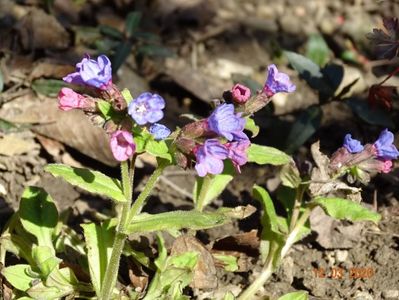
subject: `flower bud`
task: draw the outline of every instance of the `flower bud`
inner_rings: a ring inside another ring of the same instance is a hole
[[[194,149],[196,146],[196,142],[192,139],[187,138],[183,137],[179,137],[176,141],[175,143],[177,148],[183,152],[183,153],[188,154],[192,153]]]
[[[87,97],[77,93],[72,90],[72,89],[63,87],[60,91],[58,95],[59,105],[59,109],[63,110],[64,111],[68,111],[74,109],[81,109],[87,111],[94,111],[95,109],[95,102],[93,98]]]
[[[205,119],[190,123],[186,125],[182,128],[181,134],[185,137],[192,138],[196,138],[201,137],[207,135],[209,131],[207,121],[206,119]]]
[[[240,84],[236,84],[231,90],[232,96],[233,101],[240,105],[245,104],[250,97],[251,96],[251,92],[249,88],[245,86]]]

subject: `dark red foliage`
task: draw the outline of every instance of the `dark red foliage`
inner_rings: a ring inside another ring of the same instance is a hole
[[[399,29],[398,18],[391,17],[393,18],[384,18],[383,23],[384,29],[378,29],[374,28],[372,33],[369,33],[367,36],[375,45],[376,52],[379,57],[388,59],[392,59],[398,55],[399,49]]]
[[[396,87],[394,86],[384,86],[377,84],[379,85],[372,85],[369,90],[368,98],[368,102],[371,107],[381,106],[388,110],[392,110],[392,100],[397,97]]]

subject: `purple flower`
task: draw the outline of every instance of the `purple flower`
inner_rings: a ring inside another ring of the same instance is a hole
[[[150,133],[154,136],[155,140],[163,140],[167,138],[170,134],[171,133],[170,129],[163,125],[158,123],[154,123],[149,129]]]
[[[268,97],[272,97],[275,94],[281,92],[286,92],[290,93],[295,91],[296,90],[296,86],[291,82],[289,76],[286,74],[278,71],[277,67],[273,64],[268,66],[268,76],[264,87],[263,90]]]
[[[394,141],[394,134],[387,129],[384,129],[377,140],[373,145],[376,151],[376,153],[377,157],[386,160],[397,159],[399,155],[399,151],[398,150],[393,143]]]
[[[110,147],[113,155],[116,160],[120,161],[124,161],[132,157],[136,149],[133,138],[132,134],[130,132],[122,130],[118,130],[113,133],[112,134],[110,140]]]
[[[246,120],[241,117],[241,113],[234,114],[234,104],[223,104],[218,106],[208,118],[207,120],[209,129],[215,133],[226,138],[229,142],[235,138],[242,138],[244,134],[243,132],[245,125]]]
[[[241,166],[247,163],[248,158],[247,155],[247,150],[250,146],[250,142],[248,138],[247,139],[243,139],[236,141],[226,143],[225,146],[227,148],[228,152],[228,158],[230,158],[234,166],[238,172],[241,172],[240,167]]]
[[[251,95],[251,92],[249,88],[245,86],[240,84],[236,84],[231,90],[233,100],[237,103],[239,104],[243,104],[247,102]]]
[[[101,55],[96,59],[98,60],[90,59],[90,56],[86,55],[82,60],[82,61],[76,64],[76,72],[69,74],[65,77],[63,79],[65,82],[75,84],[92,86],[104,90],[106,90],[112,81],[112,74],[111,63],[107,56]]]
[[[223,172],[224,165],[223,160],[227,158],[228,150],[222,145],[221,145],[219,141],[215,139],[207,139],[203,145],[197,147],[194,152],[196,157],[196,163],[195,168],[199,176],[203,177],[208,174],[219,174]]]
[[[352,138],[351,134],[346,134],[344,138],[344,140],[343,147],[344,147],[351,153],[357,153],[363,151],[364,148],[360,141],[353,139]]]
[[[152,94],[148,92],[145,92],[138,96],[137,98],[130,102],[128,109],[128,113],[134,120],[137,124],[142,125],[149,123],[154,123],[162,119],[164,115],[162,110],[165,106],[165,100],[161,96],[156,94]]]

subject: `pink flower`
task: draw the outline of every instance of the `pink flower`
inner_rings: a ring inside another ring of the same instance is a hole
[[[132,157],[136,149],[136,145],[134,143],[133,137],[131,133],[127,131],[122,130],[118,130],[113,133],[112,134],[110,140],[110,147],[112,152],[115,159],[119,161],[124,161]]]
[[[63,87],[60,91],[58,95],[59,104],[59,108],[64,111],[81,108],[80,109],[95,107],[94,106],[91,100],[90,102],[86,97],[85,97],[73,91],[72,89]]]
[[[245,86],[240,84],[236,84],[231,90],[232,96],[234,101],[239,104],[243,104],[247,102],[251,95],[251,92],[249,88]]]

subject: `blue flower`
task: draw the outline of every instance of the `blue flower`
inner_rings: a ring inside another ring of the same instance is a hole
[[[167,138],[170,134],[171,133],[170,129],[163,125],[158,123],[154,123],[149,129],[150,133],[154,136],[155,140],[163,140]]]
[[[377,140],[374,144],[374,146],[376,150],[377,157],[386,160],[397,159],[399,155],[399,151],[393,143],[394,141],[394,134],[387,129],[384,129]]]
[[[223,104],[218,106],[208,118],[207,121],[209,129],[215,133],[226,138],[227,140],[231,141],[236,138],[241,138],[245,135],[243,132],[245,125],[246,120],[241,117],[241,113],[234,113],[234,104]]]
[[[165,100],[161,96],[156,94],[152,94],[148,92],[145,92],[138,96],[137,98],[130,102],[128,109],[128,113],[134,120],[137,124],[142,125],[149,123],[154,123],[162,119],[164,115],[162,110],[165,106]]]
[[[207,139],[203,145],[197,147],[194,152],[196,157],[196,163],[195,168],[199,176],[203,177],[208,174],[219,174],[223,172],[224,165],[223,160],[227,158],[228,150],[216,139]]]
[[[83,85],[86,85],[105,90],[112,82],[112,72],[111,63],[107,56],[101,54],[96,60],[92,59],[88,55],[82,59],[82,61],[76,64],[76,72],[67,75],[63,80],[68,83]]]
[[[277,93],[281,92],[285,92],[290,93],[295,91],[296,90],[296,86],[290,80],[289,76],[286,74],[278,71],[277,67],[273,64],[268,66],[268,76],[265,84],[263,90],[266,94],[269,98],[270,97]]]
[[[345,134],[343,146],[344,147],[351,153],[357,153],[363,151],[364,147],[361,143],[361,142],[355,139],[352,139],[351,134],[347,134],[346,136]]]

